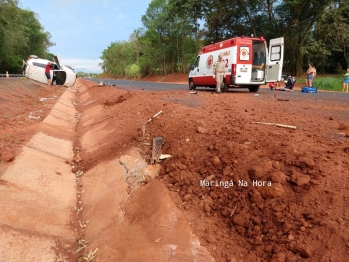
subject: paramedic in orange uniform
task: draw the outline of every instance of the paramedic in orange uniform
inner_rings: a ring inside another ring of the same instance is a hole
[[[225,78],[225,65],[223,60],[222,59],[222,55],[220,55],[218,56],[218,60],[213,66],[213,76],[216,80],[216,91],[218,94],[221,93],[221,88],[223,81],[224,76]]]

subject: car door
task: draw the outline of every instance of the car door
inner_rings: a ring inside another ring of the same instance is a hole
[[[200,56],[197,56],[197,57],[194,62],[191,66],[190,68],[189,77],[192,78],[195,85],[198,85],[200,81],[199,80],[198,78],[199,74],[199,70]]]
[[[62,64],[61,63],[59,56],[60,55],[55,55],[54,58],[56,65],[57,63],[58,69],[61,69]]]
[[[282,69],[283,65],[284,49],[284,39],[282,36],[281,38],[271,39],[269,43],[269,50],[267,66],[267,73],[266,82],[272,82],[281,81]]]

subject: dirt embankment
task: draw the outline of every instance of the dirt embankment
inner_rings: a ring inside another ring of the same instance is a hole
[[[94,84],[85,82],[94,98],[98,100],[113,119],[107,126],[119,126],[117,133],[107,137],[108,146],[102,146],[96,155],[86,155],[92,165],[114,154],[124,146],[133,145],[139,148],[145,158],[150,161],[152,140],[144,141],[139,137],[141,124],[162,109],[163,113],[145,126],[150,138],[161,135],[165,141],[162,152],[172,154],[171,158],[161,162],[162,168],[159,178],[172,193],[172,197],[183,211],[192,229],[200,238],[201,244],[207,247],[217,261],[300,261],[304,260],[319,261],[346,259],[349,250],[347,198],[348,176],[348,107],[345,102],[335,104],[330,100],[317,100],[315,96],[304,95],[304,99],[292,99],[278,102],[279,92],[264,93],[257,97],[250,93],[240,92],[217,95],[211,92],[199,92],[195,95],[188,94],[187,90],[176,92],[129,92],[106,87],[102,90]],[[296,130],[251,123],[255,121],[286,124],[296,126]]]
[[[106,117],[98,120],[105,121],[98,149],[91,151],[81,149],[84,171],[90,170],[97,165],[120,156],[131,147],[136,147],[146,161],[150,161],[153,137],[162,136],[165,142],[161,152],[173,155],[162,162],[160,174],[155,184],[151,181],[146,187],[152,189],[143,191],[150,195],[160,183],[162,193],[165,185],[172,200],[181,211],[189,228],[217,261],[271,261],[275,262],[290,261],[346,261],[349,254],[348,204],[349,168],[348,156],[349,108],[347,103],[328,99],[317,99],[315,94],[306,94],[300,99],[294,98],[279,102],[278,97],[285,99],[288,94],[275,92],[263,92],[257,97],[247,92],[231,92],[217,95],[212,92],[203,91],[190,95],[187,90],[158,92],[136,91],[124,91],[110,86],[99,87],[94,83],[81,80],[91,95],[93,103],[100,105],[100,109]],[[51,97],[62,89],[50,90],[43,88],[29,94],[17,88],[14,93],[22,104],[27,104],[26,109],[1,120],[5,128],[2,132],[1,152],[10,151],[16,158],[21,146],[35,129],[32,119],[28,119],[28,112],[42,108],[38,100],[41,96]],[[10,112],[18,110],[12,102],[12,91],[2,98],[1,108]],[[131,211],[145,219],[149,214],[147,205]],[[141,125],[161,109],[161,114],[146,124],[146,137],[141,132]],[[252,123],[265,122],[292,125],[295,129]],[[87,133],[92,127],[88,125],[83,132]],[[27,135],[16,143],[22,133]],[[12,133],[11,139],[7,139],[6,134]],[[106,206],[104,212],[111,208]]]

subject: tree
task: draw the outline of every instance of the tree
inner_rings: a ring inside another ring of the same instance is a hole
[[[110,46],[105,50],[103,52],[101,57],[102,61],[101,66],[104,72],[105,72],[112,76],[125,76],[126,71],[126,67],[131,64],[135,63],[137,55],[137,51],[134,50],[130,42],[122,41],[118,41],[110,44]]]
[[[344,66],[349,67],[349,5],[349,1],[335,1],[326,8],[324,13],[316,27],[315,35],[323,44],[323,45],[327,47],[327,51],[326,56],[323,57],[325,61],[331,54],[341,53],[344,59],[337,59],[340,67]]]
[[[302,74],[303,70],[303,59],[306,52],[306,48],[311,38],[311,34],[316,24],[320,19],[325,9],[331,0],[284,0],[278,9],[281,25],[284,29],[285,44],[288,51],[285,54],[285,60],[289,62],[290,68],[295,75]]]
[[[136,30],[130,38],[129,42],[135,51],[133,61],[128,62],[125,66],[129,66],[134,63],[138,65],[143,75],[150,74],[165,74],[175,72],[188,72],[188,61],[193,61],[198,52],[204,45],[223,40],[236,36],[246,35],[263,36],[268,40],[283,36],[285,41],[284,71],[296,75],[303,74],[303,70],[309,61],[314,62],[323,71],[327,70],[334,71],[338,64],[348,64],[349,55],[348,44],[348,8],[349,2],[344,0],[214,0],[152,0],[142,18],[144,27]],[[112,66],[107,70],[112,70]]]
[[[44,32],[43,28],[32,11],[25,10],[18,8],[18,1],[14,0],[0,0],[0,71],[17,72],[21,70],[22,64],[22,60],[24,60],[31,54],[35,54],[44,58],[47,54],[47,48],[53,44],[50,41],[51,36],[48,32]]]

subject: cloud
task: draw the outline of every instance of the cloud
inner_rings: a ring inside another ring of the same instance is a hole
[[[69,58],[67,59],[62,59],[62,64],[71,66],[73,68],[85,69],[87,71],[94,72],[98,73],[103,71],[99,65],[97,65],[103,61],[100,59],[79,59]]]

